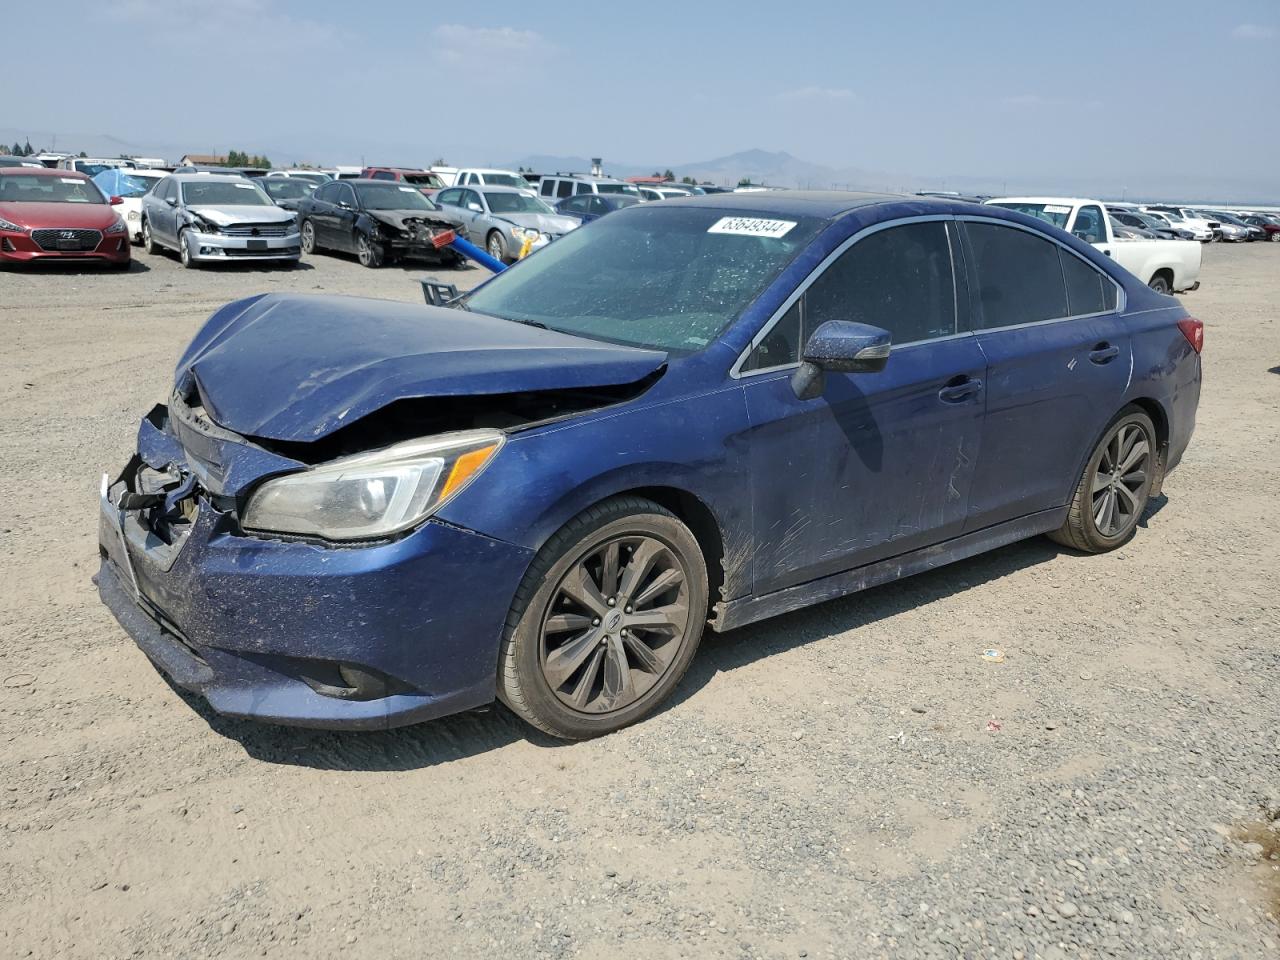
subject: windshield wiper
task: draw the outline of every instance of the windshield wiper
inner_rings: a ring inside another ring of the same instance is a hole
[[[502,318],[514,322],[546,330],[550,329],[545,323],[530,319],[519,319],[507,317],[508,318]]]

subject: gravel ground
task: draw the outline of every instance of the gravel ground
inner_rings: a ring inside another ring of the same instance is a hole
[[[600,740],[567,746],[541,739],[499,708],[381,735],[299,731],[223,720],[171,689],[98,603],[94,589],[97,477],[129,456],[137,417],[165,394],[177,355],[208,313],[230,298],[263,290],[326,291],[419,300],[418,269],[364,270],[352,261],[320,256],[294,271],[245,268],[185,272],[171,259],[142,255],[129,275],[55,271],[0,273],[0,500],[0,957],[399,957],[436,945],[446,956],[567,957],[1260,957],[1280,955],[1280,856],[1267,820],[1280,815],[1277,498],[1280,477],[1280,247],[1206,247],[1205,287],[1185,300],[1208,327],[1198,434],[1134,542],[1110,556],[1079,557],[1040,539],[707,641],[671,707],[642,725]],[[476,269],[439,272],[469,286],[484,276]],[[1007,652],[1003,664],[979,658],[988,646]]]

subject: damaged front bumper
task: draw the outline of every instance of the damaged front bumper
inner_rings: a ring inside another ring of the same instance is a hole
[[[235,236],[222,233],[205,232],[195,228],[190,228],[190,253],[192,259],[202,261],[270,259],[275,260],[299,259],[301,254],[301,236],[297,229],[284,235],[267,237]]]
[[[238,525],[236,492],[219,486],[244,488],[245,456],[260,448],[239,440],[246,450],[224,449],[238,441],[208,435],[199,457],[189,460],[177,436],[190,425],[174,428],[162,406],[144,420],[139,433],[140,452],[113,483],[104,479],[99,512],[100,571],[96,579],[101,598],[146,655],[177,685],[200,695],[219,713],[293,725],[380,730],[485,705],[494,699],[498,647],[510,600],[532,556],[529,550],[432,520],[399,539],[352,547],[249,536]],[[476,602],[478,584],[488,601]]]

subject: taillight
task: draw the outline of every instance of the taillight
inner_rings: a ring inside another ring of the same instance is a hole
[[[1204,342],[1204,326],[1202,322],[1192,317],[1178,321],[1178,327],[1197,354],[1201,353]]]

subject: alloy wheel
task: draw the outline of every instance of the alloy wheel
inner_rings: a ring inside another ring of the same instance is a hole
[[[689,572],[675,552],[660,539],[644,535],[619,536],[593,547],[568,569],[553,593],[541,626],[540,663],[544,679],[560,702],[577,712],[599,715],[629,707],[652,689],[666,673],[689,638],[692,614],[689,599]]]
[[[301,237],[301,242],[302,252],[309,255],[313,253],[315,249],[315,244],[314,225],[309,221],[305,221],[302,226]]]
[[[1136,523],[1145,504],[1151,454],[1151,446],[1146,432],[1140,425],[1131,422],[1120,425],[1105,443],[1091,486],[1091,506],[1095,528],[1101,536],[1112,539],[1125,535]]]
[[[501,237],[496,234],[491,235],[488,241],[487,247],[489,255],[496,259],[502,260],[504,256],[504,246]]]
[[[359,261],[362,265],[367,267],[372,265],[373,257],[373,251],[368,239],[362,234],[357,237],[357,256]]]

